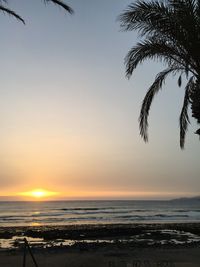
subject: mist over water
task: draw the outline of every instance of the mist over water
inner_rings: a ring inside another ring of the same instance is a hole
[[[198,202],[193,202],[189,203],[184,201],[180,202],[162,201],[61,201],[37,202],[0,202],[0,226],[24,226],[55,225],[85,224],[130,223],[134,223],[139,222],[143,223],[147,222],[196,222],[200,221],[200,206]]]

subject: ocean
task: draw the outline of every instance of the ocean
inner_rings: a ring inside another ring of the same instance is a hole
[[[18,202],[0,202],[0,226],[26,226],[59,225],[82,224],[113,224],[136,223],[185,222],[200,222],[200,201],[194,201],[190,202],[186,201],[135,201],[64,201]]]

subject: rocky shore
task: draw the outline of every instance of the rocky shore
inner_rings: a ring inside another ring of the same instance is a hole
[[[78,245],[84,247],[97,247],[105,245],[119,246],[128,246],[126,245],[137,247],[161,246],[174,247],[183,246],[192,247],[196,247],[200,246],[200,223],[165,223],[161,224],[119,224],[79,225],[57,226],[47,226],[13,227],[0,227],[0,249],[16,249],[21,247],[23,242],[24,237],[26,237],[30,244],[30,246],[46,248],[50,247],[69,246],[76,246]]]

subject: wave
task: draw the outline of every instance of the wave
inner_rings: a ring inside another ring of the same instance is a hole
[[[151,202],[125,202],[115,201],[112,206],[111,202],[77,202],[59,202],[29,203],[24,204],[22,203],[1,203],[0,210],[0,226],[3,225],[14,226],[15,224],[19,225],[29,225],[33,223],[46,224],[75,224],[90,223],[94,224],[105,223],[128,223],[141,221],[142,222],[169,222],[171,219],[173,222],[188,221],[200,221],[200,209],[198,205],[188,206],[190,205],[174,205],[164,202],[154,202],[153,206]]]
[[[135,215],[116,216],[116,218],[120,219],[124,219],[141,220],[149,220],[149,221],[153,220],[157,220],[159,218],[163,218],[167,219],[168,218],[170,219],[175,218],[173,219],[182,218],[188,218],[191,216],[187,215],[169,215],[161,214],[158,214],[154,215],[149,215],[145,216]]]
[[[102,208],[102,207],[100,208],[66,208],[56,209],[54,210],[70,211],[102,211],[111,210],[116,210],[116,213],[121,212],[121,207],[108,207]],[[144,212],[155,211],[152,209],[134,209],[127,207],[125,207],[123,208],[124,212]],[[113,212],[115,211],[111,211]]]
[[[200,212],[200,209],[191,209],[193,210],[186,209],[182,209],[180,210],[174,210],[171,212],[181,212],[179,213],[186,212]]]
[[[76,211],[81,211],[84,210],[82,211],[87,210],[103,210],[114,209],[118,209],[115,207],[108,207],[102,208],[104,207],[100,208],[91,208],[87,207],[89,208],[66,208],[56,209],[56,210],[71,211],[75,210]]]
[[[86,219],[91,220],[98,220],[101,218],[106,218],[114,220],[121,219],[136,219],[150,220],[153,218],[182,218],[187,218],[192,217],[186,214],[178,214],[174,215],[164,214],[142,215],[137,215],[131,214],[127,212],[113,212],[115,213],[109,212],[98,212],[100,213],[92,212],[87,212],[83,213],[73,213],[69,215],[78,215],[75,217],[65,217],[66,214],[60,213],[46,213],[21,215],[16,215],[18,216],[12,215],[4,216],[0,216],[0,221],[13,220],[42,220],[40,221],[47,219],[45,218],[54,219],[57,217],[60,217],[60,220],[67,220],[76,219],[81,221]],[[109,216],[102,216],[106,214]],[[89,216],[91,215],[97,215],[95,216]],[[120,214],[118,215],[115,214]]]
[[[173,217],[178,218],[186,218],[191,216],[184,214],[186,215],[180,215],[182,214],[178,215],[180,214],[173,215],[161,214],[156,214],[153,216],[158,217],[165,218],[169,217],[170,218],[175,218]]]

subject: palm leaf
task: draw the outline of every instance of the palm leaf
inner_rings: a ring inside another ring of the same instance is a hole
[[[168,74],[172,73],[173,71],[174,73],[178,70],[175,68],[169,68],[161,72],[157,75],[155,80],[154,82],[149,89],[143,101],[140,113],[139,120],[140,134],[146,143],[148,140],[148,121],[149,111],[154,97],[162,87],[163,84]]]
[[[25,24],[25,22],[22,17],[17,14],[17,13],[10,9],[2,5],[2,2],[7,3],[7,0],[0,0],[0,10],[7,14],[12,16],[16,18],[18,20],[19,20]],[[47,3],[51,2],[61,7],[71,14],[74,12],[73,9],[62,1],[60,0],[44,0],[45,3]]]
[[[128,7],[123,13],[119,15],[118,19],[121,23],[121,28],[126,31],[139,30],[139,33],[143,36],[148,33],[152,33],[157,32],[161,30],[163,33],[164,29],[165,31],[170,28],[166,26],[170,24],[170,18],[171,14],[168,7],[162,2],[156,1],[151,1],[147,2],[143,1],[136,1],[136,2],[128,6]]]
[[[178,80],[178,86],[181,87],[182,83],[182,75],[184,74],[189,81],[186,86],[184,102],[180,117],[180,145],[183,149],[189,118],[187,112],[188,106],[191,100],[191,96],[189,92],[195,84],[199,83],[200,77],[200,55],[199,51],[200,43],[200,0],[137,0],[129,6],[118,18],[121,24],[121,29],[127,31],[137,30],[142,40],[132,47],[125,58],[126,71],[126,75],[129,79],[138,65],[149,59],[154,60],[158,60],[165,64],[168,68],[164,71],[158,74],[154,82],[148,91],[143,101],[139,119],[140,127],[140,133],[145,142],[149,140],[147,132],[148,124],[148,117],[151,104],[156,93],[160,90],[165,79],[169,72],[180,73]],[[195,110],[195,118],[200,122],[198,106]],[[188,78],[192,76],[192,80]]]
[[[178,79],[178,86],[181,87],[182,83],[182,76],[180,75]]]
[[[199,32],[200,28],[197,30],[197,19],[194,18],[194,14],[196,14],[195,8],[189,4],[181,5],[181,7],[177,8],[170,2],[177,2],[173,0],[171,1],[137,1],[133,4],[129,5],[128,9],[123,12],[118,18],[121,23],[121,28],[125,30],[138,30],[141,36],[145,36],[147,38],[151,37],[152,39],[159,38],[167,43],[171,43],[175,47],[185,56],[185,61],[187,61],[187,65],[191,65],[193,69],[198,69],[198,64],[196,64],[196,60],[199,55]],[[188,2],[186,1],[177,1],[180,2]]]
[[[0,6],[0,10],[7,14],[12,16],[16,18],[16,19],[20,21],[24,24],[25,24],[25,22],[22,18],[21,16],[20,16],[12,10],[5,7],[1,5]],[[6,2],[5,0],[4,2]]]
[[[44,0],[45,3],[47,3],[51,2],[61,7],[65,10],[71,14],[75,13],[74,12],[72,8],[68,5],[63,2],[64,1],[58,0]]]
[[[185,91],[185,95],[183,105],[181,112],[179,121],[180,125],[180,146],[183,150],[185,142],[185,137],[188,126],[188,123],[190,123],[188,115],[188,107],[190,103],[190,93],[193,89],[195,87],[194,78],[195,77],[191,77],[189,81],[186,86]]]
[[[139,64],[148,59],[157,59],[166,63],[171,67],[178,67],[182,69],[184,69],[188,66],[186,62],[180,57],[181,53],[181,52],[177,50],[172,46],[169,45],[171,44],[166,44],[165,41],[160,41],[155,39],[149,38],[144,41],[139,43],[130,50],[125,58],[126,70],[126,76],[129,78],[138,65]],[[190,67],[191,71],[193,70]]]

